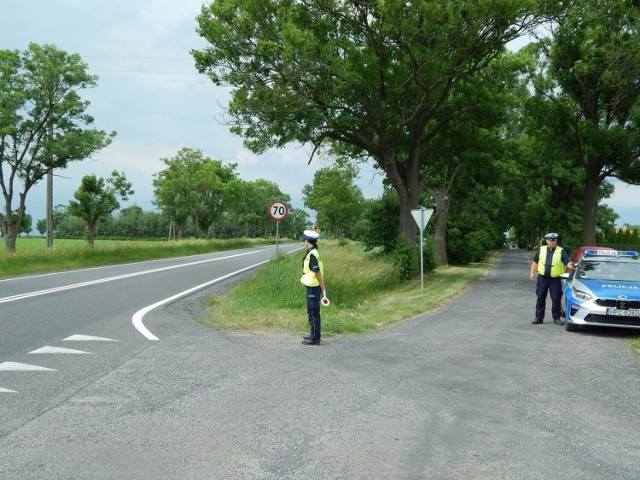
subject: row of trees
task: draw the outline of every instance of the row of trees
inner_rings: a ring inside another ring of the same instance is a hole
[[[282,192],[277,184],[266,180],[247,181],[240,179],[235,171],[236,164],[223,165],[222,161],[205,156],[202,151],[184,147],[173,158],[162,158],[165,168],[153,176],[153,180],[155,204],[166,218],[174,224],[179,239],[189,235],[199,238],[226,237],[244,236],[248,237],[267,236],[275,234],[275,225],[268,215],[268,207],[273,200],[280,200],[290,204],[290,195]],[[290,234],[292,239],[309,225],[309,214],[301,209],[292,209],[288,217],[283,223],[283,234]]]
[[[111,143],[116,132],[109,133],[92,128],[94,119],[86,113],[88,102],[82,99],[78,92],[96,85],[97,77],[88,74],[86,65],[77,54],[69,54],[50,45],[32,44],[23,52],[12,50],[0,50],[0,185],[5,205],[0,215],[0,221],[7,251],[15,251],[15,239],[23,228],[27,196],[32,187],[55,170],[64,169],[72,162],[84,160]]]
[[[465,0],[375,1],[310,0],[299,2],[232,0],[204,5],[198,18],[200,34],[210,45],[192,52],[200,72],[207,74],[215,84],[231,87],[232,95],[228,110],[234,132],[244,136],[246,145],[257,153],[295,141],[312,143],[316,149],[354,161],[370,161],[380,170],[399,198],[399,232],[410,242],[416,242],[416,226],[409,212],[420,205],[435,206],[435,245],[439,263],[446,263],[452,232],[463,234],[468,228],[449,228],[450,221],[466,227],[464,216],[500,220],[502,229],[514,225],[522,240],[536,240],[546,229],[563,230],[564,238],[574,243],[593,244],[597,230],[616,220],[614,213],[597,205],[611,190],[610,177],[632,184],[640,183],[639,147],[640,39],[638,32],[639,6],[634,0],[574,1],[501,0],[470,2]],[[532,35],[544,29],[546,36],[515,55],[506,51],[505,44],[525,33]]]
[[[175,226],[169,218],[161,212],[153,211],[144,211],[141,207],[134,205],[123,209],[112,215],[105,216],[99,223],[96,229],[96,237],[101,239],[136,240],[142,239],[151,240],[167,240],[175,238],[173,234]],[[57,205],[53,213],[54,234],[58,238],[87,238],[87,222],[81,218],[71,214],[68,206],[62,205]],[[280,235],[287,238],[299,238],[302,230],[309,225],[308,214],[303,210],[294,209],[286,220],[282,221],[280,227]],[[237,225],[223,221],[219,227],[220,232],[216,232],[216,238],[232,238],[243,236],[240,232],[241,227]],[[184,238],[195,238],[197,232],[190,223],[184,230]],[[262,237],[275,235],[275,223],[271,221],[272,225],[268,226],[267,230],[256,236]],[[44,235],[46,231],[46,221],[42,219],[37,222],[36,227],[40,234]],[[262,208],[263,214],[266,215],[266,209]]]
[[[608,245],[631,245],[636,246],[640,245],[640,227],[635,226],[635,228],[611,229],[599,232],[597,240],[599,244]]]
[[[502,0],[470,2],[463,0],[374,1],[312,0],[285,2],[275,0],[231,0],[203,5],[197,29],[210,46],[192,52],[198,69],[216,84],[232,87],[228,113],[233,129],[256,154],[295,141],[314,145],[314,153],[338,159],[334,167],[318,170],[312,185],[305,186],[305,206],[316,210],[321,229],[334,235],[361,239],[391,252],[398,244],[398,235],[415,245],[417,231],[410,210],[420,205],[436,209],[431,231],[439,264],[470,261],[502,240],[502,233],[510,227],[521,244],[536,242],[547,230],[561,231],[565,248],[596,242],[596,233],[612,229],[618,216],[601,202],[612,193],[612,177],[631,184],[640,184],[640,66],[639,7],[634,0],[574,1]],[[267,181],[245,182],[235,176],[234,167],[206,157],[200,152],[183,148],[153,180],[157,208],[181,236],[266,235],[271,232],[263,207],[275,199],[290,201],[277,186]],[[17,92],[10,81],[35,82],[28,76],[11,75],[10,61],[2,70],[3,182],[14,177],[5,174],[5,166],[23,179],[43,178],[30,172],[11,151],[28,152],[43,172],[52,170],[58,152],[64,160],[64,145],[49,142],[64,131],[64,121],[55,127],[53,137],[41,135],[44,148],[34,151],[16,131],[28,103],[15,110],[4,89]],[[352,182],[359,162],[371,162],[384,177],[388,189],[380,199],[364,201]],[[7,183],[2,221],[5,232],[15,232],[25,214],[23,196],[17,209],[11,205],[13,191]],[[522,34],[535,35],[544,31],[542,38],[514,54],[504,46]],[[110,141],[105,132],[94,132],[93,151]],[[38,133],[45,132],[49,121],[35,110],[27,112],[40,120]],[[72,60],[48,49],[50,57],[68,63]],[[3,59],[21,58],[5,52]],[[29,72],[23,62],[16,71]],[[70,122],[79,133],[79,121]]]

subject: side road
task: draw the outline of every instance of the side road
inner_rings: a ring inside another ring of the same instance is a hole
[[[490,479],[635,480],[640,478],[640,359],[631,353],[628,333],[607,331],[570,333],[548,321],[541,325],[531,325],[535,303],[534,284],[528,280],[529,262],[525,251],[508,250],[484,279],[444,308],[372,335],[331,338],[318,347],[304,347],[298,337],[272,334],[262,336],[203,328],[195,322],[210,291],[155,312],[154,322],[163,341],[152,343],[132,360],[58,406],[0,439],[0,478],[83,479],[244,479],[348,479]]]

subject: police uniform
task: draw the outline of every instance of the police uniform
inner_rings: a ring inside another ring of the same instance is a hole
[[[537,300],[536,305],[535,318],[532,324],[539,324],[543,323],[545,312],[547,294],[551,296],[552,306],[551,311],[554,323],[560,324],[562,290],[560,275],[565,271],[564,266],[570,264],[570,259],[566,251],[557,245],[558,233],[548,233],[545,238],[547,244],[539,248],[534,255],[531,266],[530,277],[532,281],[536,272],[538,273],[537,279],[536,290]]]
[[[304,236],[308,247],[302,262],[302,276],[300,280],[305,287],[306,291],[307,312],[310,329],[310,334],[304,338],[302,343],[306,345],[316,345],[320,343],[321,337],[321,327],[320,302],[322,293],[325,289],[323,277],[323,265],[320,253],[317,248],[318,233],[312,230],[304,230]]]

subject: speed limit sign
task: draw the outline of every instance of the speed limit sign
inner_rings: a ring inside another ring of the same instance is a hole
[[[269,209],[269,214],[272,219],[276,221],[280,221],[285,219],[288,214],[288,208],[285,202],[281,201],[275,201],[270,204]]]

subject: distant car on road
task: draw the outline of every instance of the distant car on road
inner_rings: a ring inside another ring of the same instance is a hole
[[[574,331],[583,326],[601,326],[640,329],[640,262],[637,251],[617,251],[613,249],[585,249],[577,262],[575,271],[562,274],[563,282],[562,313],[565,318],[565,327],[567,331]]]

